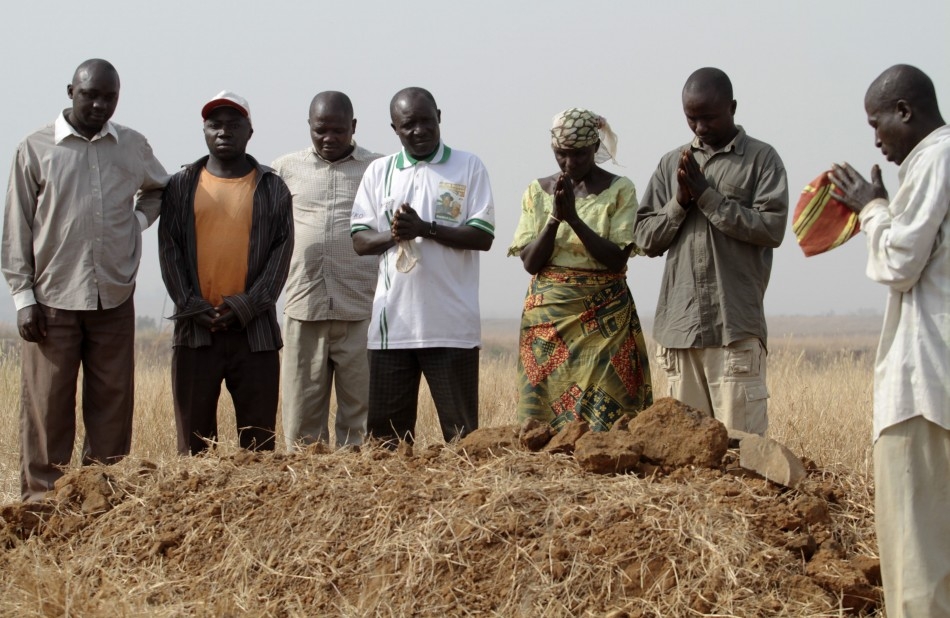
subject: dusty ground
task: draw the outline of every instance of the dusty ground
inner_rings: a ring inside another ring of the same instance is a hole
[[[306,616],[433,616],[452,615],[523,616],[829,616],[876,613],[880,597],[868,482],[845,471],[810,470],[806,480],[794,490],[745,474],[735,468],[736,453],[730,450],[717,468],[643,466],[630,475],[594,474],[584,471],[572,456],[519,450],[473,456],[455,446],[391,452],[377,446],[356,452],[284,454],[228,453],[156,464],[139,460],[69,472],[49,501],[32,507],[16,504],[3,507],[0,522],[0,614],[24,616],[229,615]]]

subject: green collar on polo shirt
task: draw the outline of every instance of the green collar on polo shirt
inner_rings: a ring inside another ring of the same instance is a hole
[[[440,141],[439,148],[428,157],[421,159],[417,159],[414,157],[403,148],[397,155],[395,165],[397,169],[404,169],[414,166],[421,161],[424,161],[435,165],[445,163],[450,157],[452,149]]]

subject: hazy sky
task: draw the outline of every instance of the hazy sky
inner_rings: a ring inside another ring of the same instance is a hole
[[[566,107],[586,107],[606,117],[619,137],[618,166],[607,169],[631,178],[641,193],[662,155],[692,138],[681,110],[680,92],[687,75],[700,66],[719,66],[731,76],[738,105],[736,119],[750,134],[775,146],[788,171],[791,212],[804,185],[833,162],[847,160],[866,174],[873,163],[883,164],[887,188],[896,190],[896,168],[877,152],[862,106],[866,86],[884,69],[898,62],[917,65],[934,79],[945,117],[950,116],[950,3],[945,0],[862,1],[620,2],[581,1],[377,2],[137,2],[108,0],[83,5],[30,2],[6,3],[0,30],[0,49],[9,66],[0,109],[0,178],[6,180],[17,142],[69,106],[65,88],[77,64],[88,57],[105,57],[117,67],[123,84],[115,121],[144,132],[169,172],[205,154],[200,115],[201,104],[226,87],[249,99],[255,131],[248,151],[263,162],[309,145],[306,120],[310,97],[324,89],[342,90],[352,96],[358,121],[356,139],[362,146],[387,154],[400,146],[389,125],[388,102],[396,90],[414,84],[432,90],[442,111],[442,136],[447,145],[479,154],[490,172],[497,213],[495,245],[482,259],[481,296],[483,317],[518,317],[528,278],[517,258],[505,258],[519,216],[521,194],[531,180],[557,171],[547,134],[552,116]],[[864,235],[830,253],[805,260],[788,225],[785,241],[777,251],[765,306],[769,314],[821,314],[883,309],[885,290],[864,277]],[[147,231],[136,299],[138,314],[160,316],[166,298],[159,273],[155,225]],[[642,317],[653,317],[664,260],[639,257],[629,263],[629,282]],[[8,293],[0,304],[0,318],[12,319],[13,304]]]

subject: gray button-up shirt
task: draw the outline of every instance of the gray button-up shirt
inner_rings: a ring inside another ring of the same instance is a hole
[[[683,209],[676,200],[678,162],[683,147],[665,154],[645,190],[637,215],[636,243],[649,256],[667,255],[653,332],[656,342],[668,348],[703,348],[724,346],[744,338],[757,337],[767,344],[767,331],[763,302],[771,271],[773,248],[780,246],[785,231],[788,209],[787,179],[783,163],[772,146],[747,136],[740,126],[738,135],[725,147],[715,152],[706,151],[697,138],[688,145],[711,185],[689,209]]]
[[[27,137],[18,147],[7,192],[2,241],[2,268],[18,310],[38,302],[58,309],[79,310],[110,309],[120,305],[131,296],[141,254],[141,232],[159,217],[161,193],[169,177],[142,134],[109,121],[91,141],[77,133],[61,113],[57,120]]]
[[[337,161],[329,162],[320,157],[313,147],[285,155],[274,161],[273,166],[289,187],[293,198],[295,244],[285,291],[285,314],[294,319],[303,321],[332,320],[356,321],[370,319],[377,276],[379,256],[358,256],[353,248],[350,231],[350,221],[353,202],[364,172],[371,162],[381,156],[357,145],[349,156]]]

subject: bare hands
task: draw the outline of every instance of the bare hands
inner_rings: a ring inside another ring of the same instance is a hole
[[[41,342],[46,338],[47,332],[45,316],[39,304],[33,304],[17,311],[17,325],[19,334],[26,342],[37,343]]]
[[[552,215],[560,220],[569,222],[577,219],[576,207],[573,181],[567,174],[561,173],[555,183]]]
[[[225,331],[237,326],[239,323],[237,316],[227,304],[223,303],[213,308],[217,316],[212,321],[210,329],[213,332]]]
[[[205,328],[213,332],[217,332],[229,330],[239,324],[239,322],[236,315],[226,303],[223,303],[202,313],[195,315],[193,319],[198,326]]]
[[[888,199],[888,194],[883,184],[880,166],[875,164],[872,168],[870,183],[847,162],[842,165],[833,164],[830,176],[835,186],[834,196],[855,213],[859,213],[869,202],[879,198]]]
[[[690,151],[686,148],[681,155],[677,173],[678,186],[677,193],[677,201],[685,207],[684,202],[680,201],[680,197],[686,197],[685,193],[688,192],[690,201],[696,201],[705,191],[709,187],[709,183],[696,160]]]
[[[407,203],[403,203],[395,212],[391,228],[392,237],[396,242],[407,240],[411,240],[424,234],[428,226],[419,216],[417,212]]]

